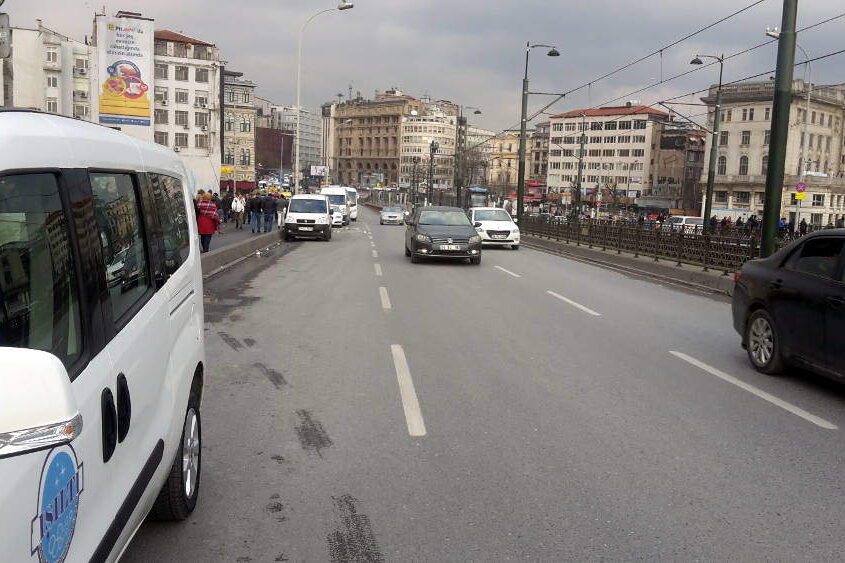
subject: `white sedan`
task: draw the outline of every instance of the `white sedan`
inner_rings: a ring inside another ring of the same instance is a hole
[[[404,223],[405,218],[404,209],[398,206],[392,207],[385,207],[381,210],[380,217],[380,224],[396,224],[400,225]]]
[[[481,237],[483,245],[498,246],[509,246],[513,249],[518,249],[520,244],[520,232],[515,221],[508,212],[501,208],[491,207],[477,207],[469,209],[469,218],[473,223],[477,232]]]

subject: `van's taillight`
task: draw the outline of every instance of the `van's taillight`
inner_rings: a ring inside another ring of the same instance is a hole
[[[739,283],[742,277],[742,275],[741,271],[736,271],[733,276],[734,280],[735,283]]]

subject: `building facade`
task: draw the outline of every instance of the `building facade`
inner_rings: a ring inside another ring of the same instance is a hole
[[[550,122],[544,122],[536,125],[530,140],[526,145],[527,148],[526,153],[526,180],[532,188],[537,188],[546,193],[546,182],[548,170],[548,157],[550,133]]]
[[[488,187],[491,157],[493,150],[493,139],[497,133],[468,123],[466,133],[466,159],[465,164],[466,168],[465,183],[466,187]]]
[[[701,175],[704,167],[705,131],[687,126],[672,126],[667,122],[659,138],[659,145],[654,158],[654,183],[642,190],[635,202],[642,207],[671,210],[680,209],[691,214],[698,214],[697,210],[701,197]]]
[[[517,188],[518,172],[518,162],[519,130],[506,130],[496,135],[491,141],[489,183],[492,191],[501,194],[509,194],[515,192]],[[526,142],[530,142],[531,132],[527,132],[529,137]]]
[[[788,220],[794,221],[801,216],[817,225],[826,225],[832,216],[834,221],[844,212],[838,205],[845,172],[845,152],[843,148],[843,124],[845,120],[845,85],[819,86],[795,79],[790,107],[790,121],[786,149],[783,213]],[[762,215],[768,162],[772,106],[774,95],[774,81],[740,83],[723,86],[720,133],[716,149],[717,153],[712,210],[717,217],[728,216],[735,218],[752,214]],[[801,208],[815,208],[804,212],[793,199],[794,187],[802,179],[809,186]],[[701,99],[709,106],[708,127],[713,128],[716,86],[711,86],[708,95]],[[708,136],[704,159],[709,160],[712,136]],[[701,183],[706,182],[707,168],[702,171]],[[807,93],[811,101],[807,109]]]
[[[255,84],[251,81],[243,79],[243,73],[225,69],[223,79],[223,98],[224,102],[223,131],[223,166],[231,169],[231,173],[223,174],[220,185],[228,189],[234,188],[240,191],[249,191],[256,188],[255,132],[257,112],[254,103]]]
[[[84,43],[72,39],[44,26],[38,19],[34,29],[15,27],[11,29],[12,54],[8,59],[0,59],[0,106],[29,108],[86,120],[92,120],[91,82],[88,68],[93,49]]]
[[[154,141],[178,152],[197,188],[217,190],[220,177],[221,161],[220,138],[220,65],[219,50],[213,44],[167,30],[155,31],[154,53],[155,79],[153,90],[154,96]]]
[[[401,146],[400,171],[398,182],[399,188],[409,188],[413,184],[427,187],[430,183],[435,190],[447,190],[453,187],[455,159],[456,131],[457,116],[448,115],[436,107],[432,107],[423,115],[404,116],[401,121]],[[431,151],[432,143],[436,143],[437,148],[433,155]]]

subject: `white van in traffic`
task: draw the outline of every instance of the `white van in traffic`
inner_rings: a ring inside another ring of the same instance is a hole
[[[350,208],[348,195],[346,187],[341,186],[326,186],[321,189],[320,195],[323,195],[327,197],[332,208],[340,211],[343,215],[343,219],[342,223],[344,226],[349,224],[350,220]]]
[[[0,110],[0,504],[0,544],[5,561],[112,561],[118,558],[148,513],[159,519],[184,520],[195,507],[200,479],[201,447],[200,407],[204,378],[203,294],[197,230],[186,172],[179,158],[168,149],[89,122],[36,112]]]
[[[358,215],[358,193],[356,189],[350,187],[346,187],[348,197],[348,201],[350,209],[350,219],[353,221],[357,221]]]
[[[328,196],[313,194],[297,194],[290,199],[283,229],[283,236],[286,241],[298,238],[319,238],[330,242],[332,234],[332,217],[341,214],[330,207]]]

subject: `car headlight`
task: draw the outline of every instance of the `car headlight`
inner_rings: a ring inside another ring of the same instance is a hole
[[[418,234],[414,236],[416,240],[422,242],[431,242],[431,238],[427,235],[423,234]]]
[[[469,238],[469,243],[477,243],[481,241],[481,237],[478,235],[474,235]]]
[[[513,228],[512,230],[512,234],[519,234],[520,232],[518,228]]]

